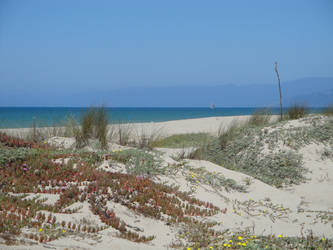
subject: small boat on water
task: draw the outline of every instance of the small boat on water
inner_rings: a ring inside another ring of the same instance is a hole
[[[215,109],[215,107],[214,103],[211,103],[210,105],[210,109]]]

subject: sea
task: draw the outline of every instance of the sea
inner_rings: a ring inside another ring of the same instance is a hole
[[[213,108],[207,107],[169,107],[158,108],[142,107],[135,108],[129,107],[107,107],[105,109],[109,117],[109,123],[126,123],[149,122],[157,122],[207,117],[230,116],[234,116],[249,115],[261,108],[255,107],[217,107]],[[90,107],[0,107],[0,128],[32,128],[34,121],[38,127],[59,126],[65,125],[67,120],[71,117],[79,121],[84,113],[88,111]],[[324,108],[309,108],[309,113],[319,113],[324,111]],[[270,108],[270,112],[273,114],[279,114],[280,110],[279,108]]]

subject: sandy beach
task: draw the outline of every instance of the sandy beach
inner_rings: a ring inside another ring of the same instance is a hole
[[[331,157],[323,158],[323,153],[328,145],[314,141],[296,148],[290,143],[279,142],[272,148],[264,141],[261,151],[257,153],[259,158],[274,152],[289,150],[296,152],[302,156],[302,166],[309,171],[306,174],[306,181],[297,185],[289,185],[278,187],[271,185],[244,173],[234,170],[228,169],[221,165],[205,160],[178,158],[186,149],[190,154],[195,148],[156,148],[149,153],[159,158],[161,166],[170,167],[174,169],[173,173],[155,175],[151,178],[154,182],[169,185],[178,186],[180,191],[189,192],[190,196],[204,202],[208,202],[219,208],[218,213],[202,217],[194,216],[197,220],[216,223],[212,228],[218,232],[225,232],[225,239],[227,235],[242,235],[248,239],[241,244],[261,236],[290,237],[299,237],[310,235],[326,239],[333,237],[332,223],[333,205],[333,161]],[[177,249],[183,249],[188,239],[183,235],[194,233],[186,231],[181,223],[171,224],[164,220],[159,220],[145,216],[117,202],[111,200],[105,205],[114,211],[117,216],[126,223],[128,229],[136,228],[140,235],[154,235],[154,239],[146,243],[137,243],[117,236],[117,230],[110,227],[88,236],[74,230],[69,229],[59,238],[50,242],[38,243],[26,240],[24,246],[10,245],[0,245],[0,249],[161,249],[171,249],[172,244]],[[237,116],[235,117],[216,117],[152,123],[131,124],[131,130],[135,131],[134,136],[144,133],[153,133],[157,131],[163,137],[179,134],[198,133],[208,133],[215,137],[221,127],[225,130],[237,121],[244,124],[250,116]],[[79,208],[76,212],[71,214],[53,213],[57,220],[80,224],[84,222],[97,227],[105,225],[96,214],[91,211],[89,203],[85,201],[72,203],[69,208]],[[332,118],[323,117],[317,118],[309,118],[274,124],[260,129],[267,138],[278,131],[290,131],[294,129],[311,127],[314,119],[320,124]],[[129,171],[123,163],[104,159],[96,169],[110,173],[125,173]],[[202,178],[216,178],[213,176],[221,176],[245,187],[245,191],[212,185],[213,182],[204,182]],[[75,142],[74,138],[55,137],[46,139],[48,143],[52,145],[64,146],[68,148],[72,147]],[[113,142],[109,142],[108,149],[116,154],[132,148],[119,145]],[[59,194],[47,194],[42,194],[41,198],[47,198],[46,204],[52,205],[56,203],[59,198]],[[28,129],[7,129],[2,131],[12,135],[29,133]],[[222,249],[228,241],[221,239],[219,243]],[[36,194],[28,194],[31,199]],[[44,211],[46,215],[50,212]]]
[[[220,127],[224,128],[228,128],[233,122],[246,122],[250,117],[248,114],[243,116],[234,116],[212,117],[192,119],[176,120],[172,121],[160,122],[130,123],[108,125],[109,129],[117,129],[119,126],[124,127],[129,127],[133,134],[133,136],[139,135],[143,133],[147,133],[150,134],[155,132],[161,134],[161,136],[168,136],[176,134],[191,133],[209,133],[215,135]],[[23,137],[32,132],[32,128],[9,128],[7,129],[0,129],[0,132],[4,132],[10,135],[18,136]],[[44,127],[36,129],[39,130],[43,133],[52,133],[53,127]],[[272,120],[276,119],[279,116],[272,116]],[[60,130],[64,130],[64,127],[56,127]]]

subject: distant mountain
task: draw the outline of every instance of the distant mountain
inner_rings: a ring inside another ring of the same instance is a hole
[[[316,107],[322,107],[327,106],[331,104],[333,104],[333,87],[331,90],[320,92],[304,95],[299,95],[289,99],[287,103],[287,105],[291,105],[296,103],[301,104],[306,104],[307,106]]]
[[[64,90],[51,91],[42,89],[38,91],[27,89],[1,93],[0,106],[84,106],[104,104],[111,107],[204,107],[208,107],[212,102],[217,107],[268,107],[279,106],[279,95],[277,81],[273,84],[228,85],[218,85],[214,86],[208,85],[191,85],[144,87],[121,88],[117,90],[97,89],[94,91],[85,91],[83,86],[74,93]],[[333,103],[333,77],[310,77],[281,83],[283,102],[284,106],[291,105],[297,103],[304,103],[310,106],[327,106]]]
[[[108,98],[110,106],[172,106],[176,107],[183,106],[209,106],[210,103],[214,103],[216,107],[264,107],[279,106],[279,98],[278,85],[277,84],[271,84],[231,85],[205,86],[204,85],[182,86],[158,87],[140,87],[120,89],[116,91],[108,93],[104,98]],[[283,102],[285,106],[297,103],[307,104],[309,106],[326,106],[333,103],[332,88],[333,90],[333,78],[318,78],[312,77],[281,83]]]
[[[314,107],[320,107],[327,106],[333,103],[333,78],[317,78],[311,77],[313,78],[305,78],[283,84],[285,86],[285,90],[283,92],[284,97],[283,100],[286,105],[292,105],[296,103],[303,104]]]

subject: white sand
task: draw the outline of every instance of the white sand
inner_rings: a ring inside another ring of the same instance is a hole
[[[206,132],[214,134],[216,133],[220,126],[224,127],[228,127],[234,121],[240,121],[240,122],[248,120],[250,116],[234,116],[214,117],[191,119],[180,120],[161,122],[152,122],[140,123],[120,124],[109,125],[109,129],[115,128],[116,130],[119,126],[123,127],[127,127],[131,130],[134,135],[145,133],[149,134],[156,133],[161,133],[164,135],[168,135],[186,133],[193,133]],[[22,137],[32,132],[32,128],[13,128],[11,129],[0,129],[0,132],[4,132],[10,135],[14,135]],[[53,130],[53,127],[36,128],[40,131],[45,134],[52,134]]]

